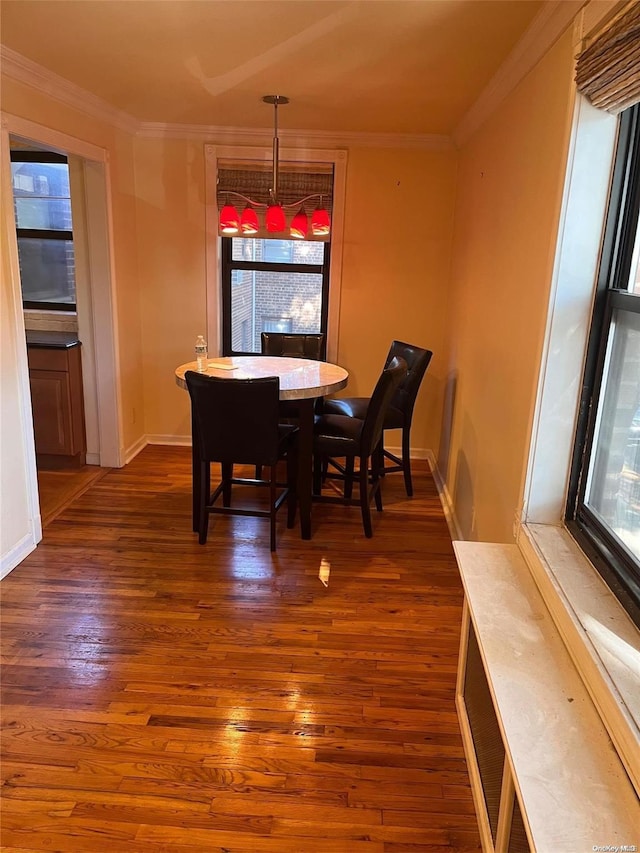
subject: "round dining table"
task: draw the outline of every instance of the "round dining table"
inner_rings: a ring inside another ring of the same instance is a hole
[[[345,387],[348,381],[348,372],[338,365],[327,362],[298,358],[257,355],[209,358],[204,374],[225,379],[249,379],[276,376],[280,379],[280,401],[296,401],[299,428],[298,497],[300,515],[301,535],[303,539],[311,539],[312,476],[314,407],[316,399],[333,393]],[[192,416],[193,513],[193,531],[198,529],[199,461],[197,454],[197,442],[193,433],[194,421]],[[190,370],[197,371],[197,363],[193,361],[181,365],[175,369],[175,381],[181,388],[186,389],[185,373]]]

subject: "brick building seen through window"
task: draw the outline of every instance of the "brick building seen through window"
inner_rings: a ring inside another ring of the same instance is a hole
[[[326,333],[329,258],[330,244],[321,242],[243,238],[222,238],[223,351],[225,355],[260,352],[260,336],[262,331],[282,331],[296,333]]]

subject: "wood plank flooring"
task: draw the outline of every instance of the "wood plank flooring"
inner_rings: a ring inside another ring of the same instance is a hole
[[[107,473],[109,469],[91,465],[85,465],[79,468],[74,468],[51,470],[38,469],[37,475],[42,528],[44,528],[74,500],[90,487],[95,482]]]
[[[479,839],[454,703],[462,591],[446,523],[426,463],[416,463],[415,497],[405,497],[401,474],[384,478],[385,511],[374,515],[374,538],[364,538],[358,506],[313,505],[313,540],[301,541],[298,530],[285,530],[286,511],[280,513],[277,554],[270,555],[266,519],[212,517],[207,545],[201,547],[191,529],[190,450],[149,446],[124,469],[112,470],[69,506],[47,528],[40,546],[2,582],[2,850],[9,851],[175,853],[387,853],[479,850]]]

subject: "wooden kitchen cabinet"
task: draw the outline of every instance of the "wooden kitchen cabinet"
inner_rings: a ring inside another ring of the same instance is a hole
[[[79,467],[85,464],[86,448],[81,356],[81,345],[75,336],[64,333],[28,333],[27,345],[35,441],[38,467]]]

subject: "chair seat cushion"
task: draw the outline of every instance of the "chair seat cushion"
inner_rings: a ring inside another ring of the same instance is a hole
[[[328,399],[324,401],[323,412],[326,415],[344,416],[361,420],[365,418],[370,398],[366,397],[347,397],[343,398]],[[384,428],[389,429],[402,428],[404,425],[404,416],[402,411],[392,406],[387,409],[384,421]]]
[[[342,415],[323,415],[316,417],[314,427],[314,448],[315,452],[332,456],[338,456],[353,455],[359,452],[360,437],[363,424],[361,420]]]
[[[340,415],[352,418],[357,418],[361,420],[365,418],[370,398],[366,397],[343,397],[345,398],[324,399],[323,414],[332,415]]]

